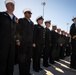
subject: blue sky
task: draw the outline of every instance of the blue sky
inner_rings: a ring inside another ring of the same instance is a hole
[[[46,2],[46,4],[44,8],[44,21],[47,20],[51,20],[52,26],[53,24],[58,26],[57,27],[57,28],[61,28],[63,30],[67,31],[68,30],[69,31],[70,26],[72,23],[72,18],[76,16],[76,8],[75,10],[76,6],[76,0],[15,0],[15,5],[16,3],[15,8],[14,14],[19,18],[24,17],[23,12],[22,14],[23,9],[28,8],[30,8],[31,9],[33,14],[32,15],[31,20],[35,23],[37,22],[35,21],[36,19],[39,15],[43,15],[43,6],[41,4],[42,2]],[[0,0],[0,11],[5,11],[6,10],[4,2],[6,0]],[[67,30],[67,23],[69,23],[68,28]]]

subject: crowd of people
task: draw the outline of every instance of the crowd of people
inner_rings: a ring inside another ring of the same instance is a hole
[[[36,19],[37,24],[33,24],[35,23],[30,19],[32,14],[31,9],[27,8],[23,10],[24,18],[20,18],[18,19],[13,13],[15,5],[15,2],[12,0],[5,0],[5,4],[7,11],[3,12],[0,12],[0,43],[0,75],[13,75],[14,67],[15,64],[19,64],[19,74],[22,75],[31,75],[30,70],[31,60],[32,58],[32,67],[35,72],[40,72],[38,71],[43,70],[40,63],[42,58],[43,60],[42,64],[44,67],[48,67],[55,63],[55,61],[60,61],[58,60],[63,59],[67,56],[71,56],[70,67],[74,69],[76,69],[76,45],[75,47],[76,41],[76,18],[73,18],[72,21],[75,22],[71,25],[70,30],[70,32],[68,33],[63,30],[62,30],[55,25],[53,25],[51,30],[49,29],[51,25],[51,20],[47,20],[44,22],[44,18],[42,16],[38,16]],[[45,25],[47,27],[43,27],[43,22]]]

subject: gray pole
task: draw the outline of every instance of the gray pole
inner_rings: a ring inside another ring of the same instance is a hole
[[[44,2],[40,3],[43,5],[43,19],[44,17],[44,6],[47,4]]]
[[[69,23],[67,23],[67,33],[68,31],[68,27]]]

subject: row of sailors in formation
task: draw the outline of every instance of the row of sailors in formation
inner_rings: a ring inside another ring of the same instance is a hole
[[[43,59],[43,66],[46,67],[50,66],[49,63],[54,64],[55,62],[53,61],[57,60],[57,61],[61,58],[62,60],[65,56],[69,56],[71,52],[70,53],[71,48],[69,38],[70,40],[70,35],[66,33],[65,31],[61,31],[61,29],[57,29],[57,27],[55,26],[52,27],[52,30],[49,29],[50,25],[51,25],[51,21],[45,21],[46,28],[45,28],[41,25],[43,24],[43,20],[44,20],[42,16],[38,17],[36,20],[37,24],[35,26],[31,20],[30,21],[31,15],[32,13],[30,9],[24,9],[23,14],[24,12],[24,18],[20,18],[17,24],[17,20],[15,16],[16,15],[13,15],[14,8],[15,2],[12,0],[5,0],[5,3],[7,10],[6,12],[0,12],[0,44],[1,42],[0,49],[0,75],[13,75],[14,59],[14,54],[16,55],[15,58],[15,62],[19,64],[19,69],[20,75],[31,75],[30,72],[31,54],[32,56],[33,65],[32,66],[34,71],[39,72],[41,70],[42,70],[40,63],[41,61],[41,56]],[[15,41],[16,43],[16,51],[15,48]],[[57,32],[54,31],[57,30]],[[17,32],[17,33],[14,32],[18,31]],[[61,33],[61,34],[58,33],[62,32]],[[17,29],[16,27],[17,25]],[[67,34],[67,36],[65,35]],[[32,46],[33,44],[33,48]]]
[[[57,60],[57,61],[61,58],[62,60],[65,56],[69,56],[71,52],[69,51],[71,51],[70,38],[70,34],[69,34],[64,31],[60,31],[62,30],[60,29],[56,29],[58,28],[56,26],[52,26],[52,30],[49,30],[50,24],[51,26],[51,21],[45,21],[46,28],[43,30],[41,30],[40,26],[41,27],[40,25],[42,25],[38,23],[37,27],[36,25],[34,31],[34,36],[39,37],[37,38],[38,39],[34,38],[35,42],[37,42],[38,46],[34,48],[33,49],[33,68],[35,71],[39,71],[39,67],[41,70],[40,66],[41,65],[37,63],[40,63],[40,56],[43,56],[43,66],[46,67],[50,66],[49,63],[50,62],[52,64],[56,63],[53,61]],[[44,18],[40,17],[36,20],[44,20],[42,19]],[[39,40],[41,37],[38,36],[43,36],[43,39]],[[42,31],[43,31],[43,35],[41,35]],[[57,30],[57,33],[56,31]],[[61,32],[61,35],[60,33]]]
[[[34,29],[33,34],[34,32],[33,39],[33,50],[32,55],[33,63],[32,67],[33,65],[33,70],[37,72],[39,72],[39,70],[43,70],[42,69],[40,65],[41,60],[40,60],[42,56],[43,60],[43,65],[44,67],[48,67],[51,65],[48,63],[54,64],[55,62],[54,63],[55,59],[57,61],[59,61],[59,59],[62,59],[66,56],[70,56],[71,52],[70,38],[70,34],[66,32],[65,31],[58,28],[58,30],[56,25],[54,25],[52,26],[52,30],[49,29],[49,28],[51,25],[51,20],[49,20],[45,21],[45,27],[46,25],[45,29],[42,25],[43,24],[43,20],[44,20],[42,16],[40,16],[36,19],[37,23],[38,24],[34,25]],[[17,54],[16,55],[17,57]],[[16,60],[17,62],[17,59]]]
[[[57,28],[57,26],[52,26],[52,30],[49,29],[49,28],[51,25],[51,21],[49,20],[45,21],[45,27],[46,25],[45,29],[42,25],[43,25],[43,22],[44,20],[42,16],[37,17],[36,21],[37,23],[37,24],[33,26],[35,27],[32,27],[32,22],[29,20],[28,19],[29,23],[27,22],[26,17],[26,13],[32,14],[31,13],[31,11],[29,10],[24,10],[25,18],[23,18],[19,19],[18,26],[19,27],[19,25],[22,26],[22,25],[25,27],[22,27],[23,29],[21,32],[19,31],[21,35],[23,35],[20,37],[23,37],[24,41],[22,41],[22,45],[19,46],[21,47],[17,49],[21,49],[19,51],[19,58],[20,56],[19,63],[19,68],[21,69],[20,71],[21,75],[23,73],[25,73],[25,69],[28,73],[29,71],[31,52],[32,54],[32,59],[33,63],[32,66],[34,71],[39,72],[41,70],[42,70],[40,63],[41,61],[41,56],[43,59],[43,66],[45,67],[49,67],[50,65],[49,63],[53,64],[56,62],[54,62],[55,60],[59,61],[59,59],[64,59],[65,56],[70,56],[71,52],[70,38],[70,34],[69,34],[64,31],[60,29],[57,29]],[[31,43],[29,42],[33,41],[33,52],[31,49]],[[32,33],[33,33],[33,40],[31,40],[32,38]],[[21,27],[19,28],[17,28],[20,30],[21,28]],[[32,31],[32,28],[34,29],[33,32]],[[25,26],[26,23],[26,28]],[[27,25],[28,23],[28,27]],[[57,30],[57,32],[55,31]],[[17,62],[17,59],[16,60]]]
[[[37,23],[38,24],[34,25],[33,38],[33,48],[32,57],[33,61],[32,59],[33,63],[33,65],[32,66],[34,71],[39,72],[41,70],[42,70],[40,63],[41,61],[41,56],[43,59],[43,65],[44,67],[48,67],[51,65],[48,63],[54,64],[55,62],[54,63],[55,60],[59,61],[59,59],[63,59],[65,56],[69,56],[71,52],[69,51],[71,51],[70,40],[70,34],[69,34],[64,31],[60,29],[57,29],[57,28],[57,26],[52,26],[52,30],[49,29],[49,28],[51,25],[51,20],[49,20],[45,21],[45,27],[46,25],[45,29],[42,25],[43,25],[43,22],[44,20],[42,16],[38,16],[40,17],[37,17],[36,21]],[[30,58],[30,54],[27,55],[29,57],[24,60],[28,59],[27,60]],[[31,36],[25,39],[25,40],[29,39]],[[26,67],[28,67],[28,63],[27,61]],[[30,13],[32,12],[29,10],[27,10],[31,12]],[[26,12],[26,10],[23,11]],[[26,52],[27,54],[28,52],[28,51]],[[30,53],[31,53],[31,51],[29,52]],[[23,67],[25,66],[20,66]],[[57,30],[57,32],[55,31]],[[20,23],[20,20],[19,21]]]

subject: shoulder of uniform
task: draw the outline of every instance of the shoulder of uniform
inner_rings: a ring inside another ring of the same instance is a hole
[[[2,13],[6,13],[4,12],[0,12],[0,14]]]
[[[0,12],[1,15],[3,13],[1,12]]]
[[[7,16],[8,15],[4,12],[0,12],[0,18],[5,15]]]
[[[0,12],[0,15],[5,14],[5,12]]]
[[[71,26],[75,25],[75,24],[74,22]]]
[[[75,25],[75,23],[74,23],[71,25]]]
[[[38,26],[38,24],[34,24],[34,26]]]
[[[19,18],[19,20],[23,20],[23,18]]]
[[[5,12],[0,12],[0,16],[7,16],[9,15]]]
[[[19,18],[19,21],[22,21],[23,19],[24,18]]]
[[[22,23],[23,22],[23,18],[19,18],[18,21],[18,23]]]
[[[36,23],[35,25],[34,23],[34,27],[37,27]]]
[[[34,25],[34,22],[31,20],[30,20],[33,25]]]
[[[71,26],[71,28],[75,26],[74,22]]]

